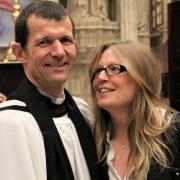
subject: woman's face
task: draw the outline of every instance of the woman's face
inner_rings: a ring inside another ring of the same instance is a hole
[[[137,89],[137,84],[135,80],[131,77],[127,71],[124,71],[118,74],[114,75],[111,76],[107,75],[105,70],[103,70],[96,76],[92,82],[92,86],[96,96],[97,103],[100,108],[104,109],[110,113],[115,110],[117,109],[119,112],[120,108],[130,108],[130,105],[133,100],[134,97]],[[95,68],[99,67],[103,67],[104,68],[110,65],[117,64],[121,64],[121,61],[117,58],[116,57],[111,48],[108,48],[108,49],[104,51]]]

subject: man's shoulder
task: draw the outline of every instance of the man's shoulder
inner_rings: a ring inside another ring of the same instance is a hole
[[[90,107],[86,101],[79,97],[73,96],[73,98],[77,105],[79,109],[86,121],[88,125],[92,128],[94,127],[95,119],[95,117],[91,107]]]
[[[72,96],[77,105],[84,105],[88,107],[89,107],[88,103],[86,101],[81,98],[76,96]]]
[[[10,128],[14,130],[15,128],[18,132],[19,129],[26,129],[27,132],[27,129],[33,129],[33,127],[37,126],[35,121],[34,118],[30,112],[28,112],[26,104],[24,102],[17,100],[8,100],[0,104],[0,124],[1,128]]]
[[[21,116],[23,114],[21,113],[27,114],[27,108],[25,103],[21,101],[17,100],[8,100],[2,103],[0,103],[0,114],[1,118],[0,116],[1,119],[4,118],[6,119],[15,117],[16,115],[16,119],[20,113]]]
[[[16,105],[20,106],[24,106],[25,108],[26,104],[22,101],[13,99],[12,100],[8,100],[3,102],[4,103],[0,103],[0,108],[11,106]]]
[[[73,96],[73,98],[79,109],[84,116],[84,113],[92,113],[92,109],[91,108],[86,101],[79,97]]]
[[[26,108],[26,104],[23,102],[19,100],[8,100],[6,101],[2,102],[4,103],[0,103],[0,111],[6,110],[10,109],[9,110],[14,108],[15,109],[19,107],[21,110],[21,108],[24,109]]]

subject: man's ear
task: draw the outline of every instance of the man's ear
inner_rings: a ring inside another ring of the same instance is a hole
[[[21,47],[20,43],[13,42],[11,46],[13,52],[16,57],[16,59],[22,63],[26,62],[26,59],[25,50]]]
[[[78,45],[77,47],[77,42],[75,40],[74,44],[75,42],[75,47],[77,50]]]

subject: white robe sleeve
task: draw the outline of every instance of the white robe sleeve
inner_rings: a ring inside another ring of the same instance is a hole
[[[42,135],[37,124],[32,115],[26,112],[14,110],[5,110],[0,112],[0,180],[46,180],[46,165],[45,152],[43,140]]]
[[[78,107],[84,118],[86,122],[90,128],[93,133],[94,131],[95,121],[95,117],[93,112],[89,105],[82,99],[78,97],[73,97]]]

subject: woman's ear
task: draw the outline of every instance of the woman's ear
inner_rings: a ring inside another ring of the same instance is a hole
[[[18,61],[22,63],[25,63],[26,62],[26,58],[25,51],[21,46],[20,43],[13,42],[11,46],[12,50],[12,51],[14,54],[17,60]]]

